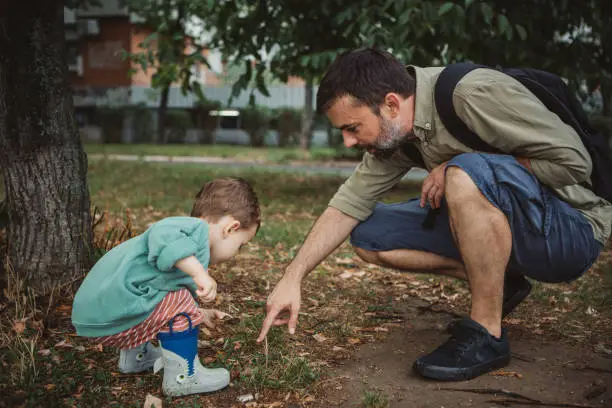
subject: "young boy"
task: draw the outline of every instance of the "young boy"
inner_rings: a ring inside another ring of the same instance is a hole
[[[92,338],[104,345],[120,348],[119,370],[123,372],[142,372],[155,366],[155,372],[163,365],[164,371],[162,389],[165,395],[176,396],[216,391],[229,385],[229,372],[223,368],[209,369],[202,366],[197,355],[198,324],[207,323],[218,311],[198,309],[194,296],[199,296],[205,301],[213,301],[216,296],[217,284],[207,271],[208,265],[227,261],[236,255],[240,248],[253,238],[260,226],[260,211],[257,197],[250,185],[244,180],[232,178],[220,178],[207,183],[197,195],[190,217],[169,217],[154,224],[142,234],[118,245],[102,257],[90,271],[76,294],[73,307],[72,320],[78,335]],[[149,341],[158,338],[161,347],[154,347]]]

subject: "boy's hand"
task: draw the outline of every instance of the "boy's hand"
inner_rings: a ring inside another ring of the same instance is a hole
[[[194,275],[193,279],[198,288],[196,294],[204,300],[202,301],[212,301],[216,298],[217,290],[217,284],[215,280],[209,275],[208,271],[204,271]]]
[[[203,316],[203,321],[204,325],[211,329],[215,328],[214,320],[222,320],[227,317],[231,317],[230,315],[224,312],[214,309],[202,309],[201,307],[200,311]]]

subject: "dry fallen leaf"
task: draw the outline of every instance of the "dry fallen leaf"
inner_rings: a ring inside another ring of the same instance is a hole
[[[609,346],[603,343],[599,343],[594,346],[594,351],[597,353],[603,354],[607,356],[612,356],[612,346]]]
[[[512,318],[507,318],[509,319],[505,319],[506,323],[513,325],[517,325],[521,323],[522,321],[520,319]]]
[[[53,346],[56,348],[71,348],[74,346],[67,341],[68,340],[63,340]]]
[[[254,398],[252,394],[246,394],[244,395],[238,396],[237,398],[239,402],[244,403],[248,402],[253,400]]]
[[[349,344],[358,344],[362,341],[358,338],[349,338],[348,341]]]
[[[51,391],[51,390],[55,389],[56,385],[52,383],[48,384],[47,385],[46,383],[45,388],[47,391]]]
[[[515,371],[507,371],[499,370],[501,371],[496,371],[489,374],[493,376],[504,377],[515,377],[521,379],[523,378],[523,375]]]
[[[327,336],[326,338],[323,334],[320,333],[316,333],[318,334],[314,334],[313,337],[317,342],[323,342],[327,340]]]
[[[143,408],[162,408],[162,400],[148,393],[145,399],[144,406]]]
[[[358,331],[365,332],[387,332],[389,331],[388,328],[384,327],[371,327],[367,328],[359,328]]]
[[[20,334],[24,332],[26,327],[24,318],[14,322],[13,327],[13,331],[14,329],[15,333]]]
[[[72,310],[72,306],[70,305],[66,305],[65,304],[58,306],[56,309],[57,312],[69,312]]]
[[[589,306],[586,311],[586,314],[594,317],[598,315],[598,312],[591,306]]]

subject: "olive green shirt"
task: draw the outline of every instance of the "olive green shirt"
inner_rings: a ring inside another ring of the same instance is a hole
[[[591,158],[575,130],[561,121],[558,116],[550,111],[526,88],[516,80],[498,71],[489,69],[475,69],[462,78],[455,88],[453,102],[457,114],[469,128],[490,145],[510,155],[529,158],[533,172],[540,182],[552,188],[560,198],[582,213],[593,228],[595,238],[604,245],[610,235],[612,227],[612,204],[578,184],[584,182],[590,183],[592,165]],[[365,154],[362,161],[330,201],[329,205],[358,220],[365,220],[371,213],[376,203],[383,194],[397,184],[414,163],[399,149],[388,159],[379,159],[369,153]],[[414,133],[417,139],[415,144],[423,157],[426,167],[430,170],[457,155],[474,151],[455,138],[446,130],[435,108],[434,99],[434,85],[443,67],[422,68],[410,66],[416,78]]]

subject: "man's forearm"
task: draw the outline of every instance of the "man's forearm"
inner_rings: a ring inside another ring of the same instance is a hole
[[[351,217],[332,207],[328,207],[317,220],[302,245],[296,256],[286,270],[285,276],[299,280],[303,278],[332,252],[344,241],[359,222],[357,219]]]

